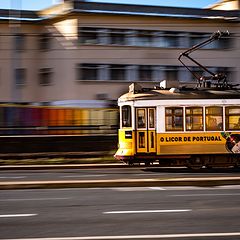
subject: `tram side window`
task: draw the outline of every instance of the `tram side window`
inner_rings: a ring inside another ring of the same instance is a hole
[[[145,109],[137,109],[137,128],[146,128],[146,113]]]
[[[186,107],[186,130],[189,131],[202,131],[203,129],[203,108],[201,107]]]
[[[225,118],[226,122],[226,130],[240,130],[240,107],[226,107],[226,114]]]
[[[223,130],[223,108],[221,107],[206,107],[206,130],[209,131],[214,131]]]
[[[131,118],[131,106],[123,106],[122,109],[122,127],[131,127],[132,123]]]
[[[165,127],[166,131],[183,131],[183,108],[179,108],[169,107],[167,108],[165,108]]]
[[[149,109],[148,120],[149,118],[149,123],[148,124],[149,128],[155,128],[155,109]]]

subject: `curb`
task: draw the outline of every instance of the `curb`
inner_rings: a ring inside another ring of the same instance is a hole
[[[128,168],[129,166],[123,163],[99,163],[95,164],[91,163],[83,163],[81,164],[55,164],[37,165],[4,165],[0,166],[0,171],[9,170],[39,170],[58,169],[78,169],[97,168]]]
[[[42,189],[65,188],[85,188],[120,187],[140,187],[173,186],[194,186],[205,187],[209,186],[230,185],[240,185],[240,177],[216,177],[212,178],[184,178],[162,179],[125,179],[103,180],[92,180],[84,181],[80,180],[74,181],[41,181],[5,182],[0,183],[0,190],[23,189]]]

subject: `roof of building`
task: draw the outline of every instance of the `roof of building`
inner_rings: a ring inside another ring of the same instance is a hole
[[[22,10],[16,10],[4,9],[0,9],[0,20],[8,20],[25,21],[37,21],[41,19],[37,12],[36,11]]]
[[[219,0],[218,2],[211,4],[206,8],[215,9],[223,9],[227,10],[226,7],[228,7],[228,10],[234,10],[239,9],[240,3],[240,1],[238,0]]]
[[[151,6],[131,4],[100,3],[95,2],[91,2],[79,0],[73,0],[69,1],[65,1],[60,8],[55,6],[47,9],[43,15],[44,10],[42,11],[13,10],[0,10],[0,20],[32,21],[40,21],[44,19],[47,19],[70,13],[100,14],[123,15],[130,15],[147,16],[164,17],[179,18],[202,19],[220,19],[230,21],[235,21],[239,20],[240,12],[239,10],[232,10],[228,11],[207,9],[187,8],[171,7]]]
[[[122,4],[102,3],[90,2],[75,0],[73,0],[73,11],[78,12],[92,13],[117,14],[133,15],[156,16],[164,17],[185,18],[200,18],[217,19],[234,20],[238,20],[240,11],[236,10],[229,11],[215,10],[207,9],[187,8],[173,7],[151,6],[131,4]]]

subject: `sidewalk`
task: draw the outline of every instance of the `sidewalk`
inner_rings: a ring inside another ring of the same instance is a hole
[[[136,187],[177,186],[200,186],[204,187],[208,186],[231,185],[240,185],[240,174],[239,176],[213,177],[171,177],[157,178],[145,179],[147,178],[139,179],[128,179],[120,178],[122,179],[102,180],[77,180],[55,181],[18,181],[0,182],[0,190],[15,189],[41,189],[46,188],[50,189],[57,188],[80,188],[113,187]],[[60,169],[76,169],[99,168],[128,168],[129,166],[125,164],[121,163],[83,163],[81,164],[57,164],[35,165],[0,165],[0,173],[5,171],[14,170],[37,170]],[[136,167],[145,168],[144,164]]]
[[[93,168],[93,166],[97,168],[127,168],[128,166],[128,165],[121,163],[83,163],[79,164],[40,164],[42,165],[36,164],[30,165],[26,164],[22,165],[0,165],[0,172],[6,170],[38,170],[57,169],[82,169]]]
[[[152,187],[161,186],[159,187],[168,186],[197,186],[201,187],[225,185],[240,185],[240,177],[198,177],[194,178],[190,177],[185,177],[183,178],[174,178],[162,179],[158,178],[150,179],[124,179],[102,180],[77,180],[69,181],[71,180],[65,181],[24,181],[8,182],[4,182],[0,183],[0,190],[21,189],[42,189],[65,188],[92,188],[115,187]]]

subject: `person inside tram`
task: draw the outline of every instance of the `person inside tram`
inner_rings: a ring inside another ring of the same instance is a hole
[[[208,129],[211,130],[216,130],[217,128],[217,119],[212,117],[209,117],[208,125]]]
[[[145,126],[144,118],[141,116],[139,116],[138,119],[138,127],[140,128],[144,128]]]
[[[238,122],[234,125],[234,129],[240,129],[240,116],[238,119]]]
[[[222,122],[219,122],[218,124],[217,118],[214,117],[210,117],[208,123],[208,130],[222,130]]]

